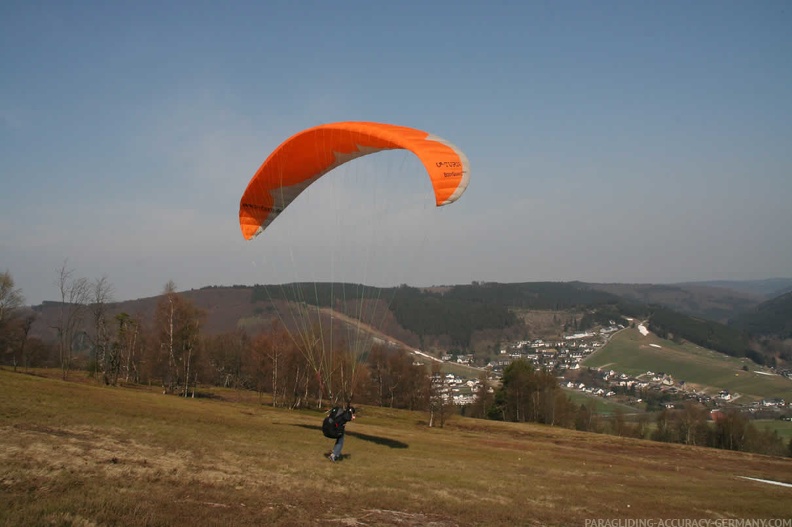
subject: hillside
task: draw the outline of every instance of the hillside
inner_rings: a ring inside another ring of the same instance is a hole
[[[765,300],[771,299],[792,291],[792,278],[772,278],[770,279],[735,281],[721,280],[723,281],[708,281],[693,283],[692,285],[705,285],[734,290],[751,294],[760,295]],[[691,284],[680,284],[683,285],[691,285]]]
[[[252,287],[209,287],[198,290],[183,291],[179,294],[192,302],[207,314],[202,330],[209,335],[237,329],[239,321],[255,315],[257,306],[251,301]],[[59,302],[46,302],[34,308],[38,315],[31,331],[31,336],[40,338],[45,341],[54,341],[59,309]],[[107,309],[111,316],[124,312],[132,316],[141,316],[144,321],[151,321],[160,297],[148,297],[108,304]]]
[[[627,284],[612,283],[608,284],[589,284],[594,288],[636,303],[646,305],[659,305],[684,314],[705,318],[724,323],[737,314],[752,309],[765,299],[763,295],[747,290],[732,289],[728,287],[693,283],[687,284],[669,284],[665,285],[645,284]]]
[[[748,356],[757,362],[763,363],[763,358],[753,351],[750,347],[750,341],[747,335],[729,326],[705,319],[684,315],[669,309],[658,307],[653,309],[649,318],[649,329],[664,338],[678,341],[684,339],[705,348],[721,352],[734,357]]]
[[[482,324],[478,323],[482,316],[490,317],[499,310],[581,311],[599,306],[616,306],[624,315],[651,304],[722,322],[759,305],[763,297],[730,289],[692,284],[679,285],[623,284],[590,284],[579,282],[534,282],[530,283],[479,283],[422,289],[406,287],[384,289],[353,284],[289,284],[281,286],[211,286],[179,293],[207,313],[204,330],[211,334],[232,331],[243,321],[266,319],[272,305],[281,301],[295,301],[335,308],[349,314],[360,307],[347,305],[363,298],[381,303],[395,314],[397,324],[390,323],[389,331],[399,332],[399,327],[408,332],[393,336],[416,345],[415,337],[448,334],[463,346],[468,344],[473,332],[493,326],[503,328],[516,322],[504,312],[497,314],[498,320]],[[58,302],[46,302],[33,308],[41,315],[33,328],[32,335],[46,340],[53,339]],[[150,317],[155,308],[158,296],[117,302],[108,306],[111,312]],[[449,326],[444,320],[454,319],[462,323]],[[485,308],[480,314],[476,314],[479,305]]]
[[[733,326],[754,335],[771,336],[783,339],[792,338],[792,293],[788,293],[760,304],[753,310],[736,317],[732,322]]]
[[[165,395],[144,388],[101,388],[90,381],[68,382],[0,370],[0,523],[9,527],[33,525],[158,525],[191,524],[206,526],[299,525],[459,526],[582,525],[590,518],[656,518],[747,519],[788,517],[792,460],[570,431],[537,425],[483,421],[456,417],[443,429],[427,428],[425,414],[371,407],[359,408],[359,419],[350,425],[344,451],[351,456],[335,465],[321,456],[332,443],[320,435],[320,412],[276,409],[266,405],[253,393],[215,389],[194,400]],[[788,486],[759,482],[773,480]]]
[[[282,313],[281,320],[288,324],[293,322],[288,315],[294,308],[289,307],[286,301],[277,298],[255,297],[256,288],[240,286],[230,287],[211,287],[180,292],[179,295],[191,302],[205,314],[201,329],[205,335],[215,335],[243,328],[254,334],[270,327],[272,323],[279,319],[278,312]],[[47,342],[54,342],[60,304],[56,302],[47,302],[34,308],[38,316],[33,325],[30,336],[39,338]],[[126,313],[134,317],[138,316],[147,324],[152,323],[159,297],[150,297],[140,299],[111,303],[106,306],[110,318],[120,313]],[[379,329],[412,346],[417,344],[416,338],[398,327],[385,306],[369,307],[370,311],[380,314],[378,321],[381,326]],[[315,314],[324,318],[326,325],[331,323],[330,313],[316,310]],[[90,331],[89,320],[82,325],[86,331]],[[345,306],[335,306],[341,313],[345,312]]]
[[[689,342],[676,342],[661,338],[653,333],[643,334],[636,328],[627,328],[614,336],[603,348],[586,358],[583,364],[589,367],[614,370],[633,376],[640,376],[648,371],[671,375],[676,382],[685,381],[685,391],[702,392],[714,397],[723,389],[739,397],[736,402],[747,403],[763,399],[782,398],[787,401],[792,400],[792,381],[758,366],[746,358],[738,358],[718,353]]]

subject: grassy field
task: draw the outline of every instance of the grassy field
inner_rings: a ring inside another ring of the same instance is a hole
[[[641,404],[634,406],[618,403],[595,395],[591,395],[575,390],[564,388],[564,393],[577,405],[590,405],[593,401],[597,413],[604,415],[610,415],[615,414],[618,408],[625,415],[645,413],[645,405]]]
[[[184,525],[218,526],[303,525],[346,525],[364,526],[583,525],[586,519],[643,518],[789,518],[792,489],[743,479],[749,477],[792,483],[792,459],[771,457],[583,433],[535,425],[482,421],[456,417],[443,429],[426,427],[426,414],[369,407],[360,408],[358,419],[348,427],[345,450],[351,457],[335,464],[322,457],[332,444],[320,434],[320,411],[291,411],[264,406],[253,393],[214,389],[210,397],[183,399],[143,387],[101,387],[73,372],[69,382],[0,369],[0,525],[149,526]]]
[[[752,421],[757,428],[762,429],[775,430],[783,440],[785,444],[788,444],[791,439],[792,441],[792,421],[784,421],[777,419],[770,420],[768,419],[758,420]]]
[[[644,337],[637,329],[629,328],[614,335],[608,344],[598,351],[586,358],[583,364],[590,367],[609,368],[632,375],[637,375],[648,371],[669,373],[677,380],[683,380],[711,394],[716,394],[721,389],[727,389],[732,393],[739,393],[748,400],[779,397],[788,400],[792,400],[792,380],[776,375],[768,375],[756,372],[763,370],[749,360],[730,357],[689,343],[679,344],[662,339],[651,333]],[[742,366],[746,366],[750,371],[744,371]]]

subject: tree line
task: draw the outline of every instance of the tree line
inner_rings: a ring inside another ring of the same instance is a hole
[[[437,409],[436,402],[442,386],[436,383],[437,371],[416,363],[410,354],[384,345],[370,345],[362,353],[342,338],[321,342],[314,340],[312,346],[302,345],[301,336],[278,320],[263,331],[250,335],[243,329],[212,335],[203,332],[206,314],[185,296],[178,294],[174,282],[168,282],[159,297],[152,318],[126,313],[110,314],[112,287],[105,278],[93,281],[78,277],[64,264],[58,275],[61,296],[56,323],[57,341],[51,345],[29,337],[29,331],[36,314],[22,308],[24,298],[8,272],[0,273],[0,353],[2,363],[17,369],[40,367],[59,367],[65,380],[76,370],[87,370],[98,382],[108,385],[135,383],[161,385],[163,392],[188,397],[202,396],[201,386],[219,386],[256,391],[270,396],[273,405],[292,408],[313,407],[346,402],[419,410]],[[448,413],[450,405],[445,402],[439,406],[444,415]]]
[[[762,336],[771,336],[780,339],[792,339],[792,291],[760,304],[752,311],[740,315],[731,320],[729,325],[745,331],[750,334]]]

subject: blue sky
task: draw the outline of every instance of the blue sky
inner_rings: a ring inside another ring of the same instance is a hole
[[[757,279],[792,275],[792,13],[789,2],[376,2],[26,2],[4,1],[0,9],[0,270],[9,270],[29,304],[58,299],[57,270],[64,264],[92,281],[106,275],[119,301],[158,294],[169,279],[180,288],[327,278],[419,285],[550,280],[658,283],[715,279]],[[295,211],[252,242],[242,240],[237,221],[239,199],[252,173],[280,142],[305,127],[342,120],[380,121],[426,129],[460,146],[471,161],[471,184],[460,201],[437,212],[421,202],[428,187],[403,158],[371,156],[294,202]],[[381,221],[400,231],[384,255],[367,248],[364,257],[327,247],[334,226],[361,241]],[[390,201],[379,211],[355,185],[379,183],[377,202]],[[336,222],[309,223],[332,207]],[[351,270],[359,259],[367,259],[364,273]]]

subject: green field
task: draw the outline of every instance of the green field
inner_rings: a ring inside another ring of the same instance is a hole
[[[766,419],[765,419],[751,421],[759,429],[775,430],[785,443],[786,445],[792,438],[792,421],[783,421],[779,419],[774,419],[772,420]]]
[[[614,402],[599,396],[591,395],[567,388],[563,388],[565,394],[577,405],[587,405],[594,402],[597,413],[604,415],[611,415],[616,413],[617,409],[622,411],[626,415],[644,413],[644,405],[636,406],[631,406]]]
[[[741,479],[749,476],[792,484],[792,459],[591,434],[539,425],[496,422],[453,417],[444,429],[426,427],[427,414],[374,407],[359,408],[359,418],[349,426],[344,452],[352,456],[335,464],[322,457],[332,444],[320,434],[321,411],[273,409],[251,392],[203,388],[204,398],[189,399],[164,395],[155,386],[103,387],[75,371],[68,381],[0,370],[0,525],[125,526],[199,525],[204,526],[317,526],[332,525],[434,527],[538,525],[583,525],[588,518],[788,518],[790,488]]]
[[[615,334],[606,346],[586,358],[583,364],[590,367],[607,368],[634,376],[650,371],[657,373],[661,372],[669,374],[679,381],[683,380],[712,395],[723,389],[743,396],[740,402],[778,397],[788,401],[792,400],[792,380],[776,375],[761,374],[756,371],[767,371],[749,360],[730,357],[689,343],[679,344],[662,339],[651,333],[645,337],[637,329],[629,328]],[[749,371],[743,371],[745,365]]]

